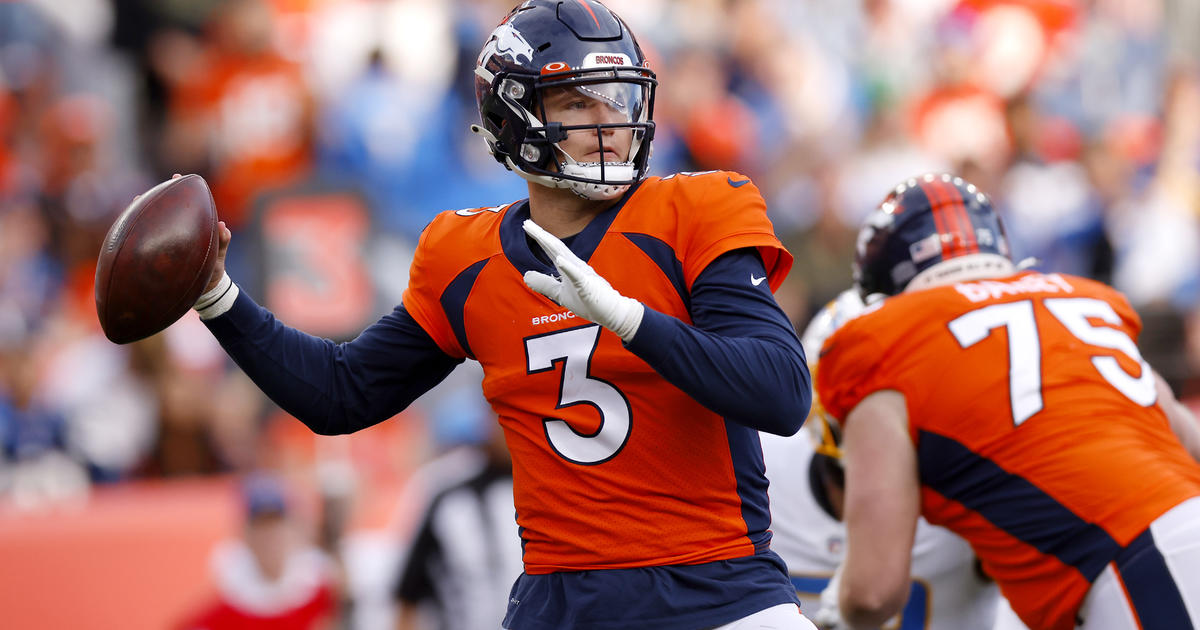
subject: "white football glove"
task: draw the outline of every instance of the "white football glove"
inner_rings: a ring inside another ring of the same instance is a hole
[[[560,240],[537,225],[531,220],[524,220],[523,227],[525,232],[535,240],[548,255],[561,275],[561,279],[534,271],[527,271],[523,278],[528,287],[571,311],[581,318],[594,322],[614,332],[626,343],[632,340],[643,318],[644,306],[637,300],[623,296],[585,262],[580,259]]]

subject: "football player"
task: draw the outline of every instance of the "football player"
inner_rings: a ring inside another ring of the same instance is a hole
[[[762,443],[770,491],[772,518],[772,548],[785,559],[805,610],[822,630],[840,630],[845,627],[838,613],[836,572],[844,557],[846,532],[842,522],[844,481],[838,425],[826,417],[819,400],[814,398],[810,415],[804,426],[809,439],[785,438],[764,433]],[[943,528],[919,519],[916,531],[908,596],[901,612],[886,626],[898,630],[993,630],[1000,596],[996,585],[979,570],[974,554],[964,540]],[[814,378],[821,368],[815,359],[825,339],[840,326],[863,311],[864,304],[856,289],[847,289],[817,313],[800,337]]]
[[[527,199],[491,207],[443,212],[421,234],[403,303],[351,342],[339,345],[286,327],[237,288],[220,266],[196,308],[230,355],[276,403],[322,435],[352,432],[391,418],[467,358],[482,364],[484,393],[502,425],[513,462],[515,504],[525,568],[512,590],[503,627],[524,630],[639,628],[808,628],[783,562],[769,547],[769,513],[758,432],[794,434],[809,411],[810,381],[799,339],[771,293],[784,279],[793,261],[774,233],[761,195],[748,178],[730,171],[647,177],[656,78],[626,24],[596,0],[530,0],[517,6],[491,34],[474,68],[480,120],[474,127],[498,161],[529,182]],[[231,235],[221,228],[222,249]]]
[[[821,403],[841,424],[845,452],[847,547],[839,594],[841,615],[852,627],[873,627],[899,611],[908,593],[913,538],[919,515],[964,537],[1026,625],[1044,630],[1176,630],[1200,627],[1200,432],[1194,419],[1137,351],[1140,320],[1122,294],[1098,282],[1073,276],[1017,270],[1011,260],[1003,226],[988,198],[973,185],[951,175],[926,175],[900,183],[866,219],[858,237],[853,276],[861,295],[887,295],[833,333],[823,346],[817,388]]]

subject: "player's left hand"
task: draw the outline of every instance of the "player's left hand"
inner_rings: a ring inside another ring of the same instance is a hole
[[[526,233],[534,239],[550,258],[561,275],[561,279],[534,271],[527,271],[523,277],[527,286],[558,304],[570,310],[580,317],[596,323],[614,332],[626,343],[632,340],[643,318],[644,306],[637,300],[623,296],[587,264],[579,258],[560,240],[537,225],[531,220],[524,220],[523,227]]]

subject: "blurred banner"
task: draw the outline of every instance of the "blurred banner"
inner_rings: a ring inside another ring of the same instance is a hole
[[[303,188],[287,189],[267,195],[256,206],[249,235],[258,251],[260,288],[266,307],[291,326],[315,335],[337,340],[351,339],[377,318],[377,292],[373,286],[366,253],[372,232],[369,208],[361,196],[344,189],[308,186]]]

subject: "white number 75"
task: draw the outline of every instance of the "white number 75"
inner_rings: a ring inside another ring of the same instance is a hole
[[[950,330],[962,347],[967,348],[988,337],[994,328],[1006,327],[1008,335],[1010,396],[1014,426],[1019,425],[1043,408],[1041,369],[1041,347],[1032,300],[990,305],[965,314],[948,323]],[[1049,312],[1073,335],[1086,344],[1120,351],[1141,366],[1141,376],[1136,378],[1123,370],[1114,357],[1105,355],[1092,356],[1091,361],[1099,373],[1117,390],[1132,401],[1144,407],[1154,405],[1157,396],[1153,373],[1130,337],[1120,330],[1092,325],[1087,318],[1097,318],[1112,324],[1120,324],[1120,318],[1107,302],[1091,298],[1049,298],[1042,302]]]

